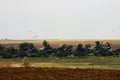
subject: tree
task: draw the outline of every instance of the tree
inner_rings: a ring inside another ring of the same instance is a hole
[[[111,44],[109,42],[105,42],[103,45],[103,47],[104,51],[102,55],[105,56],[112,55],[110,50],[111,48]]]
[[[11,48],[6,48],[7,54],[8,55],[9,55],[10,59],[12,57],[13,58],[18,57],[18,50],[13,47],[9,47]]]
[[[7,51],[9,51],[7,52],[11,54],[16,52],[18,50],[13,47],[9,47],[11,48],[6,48]]]
[[[78,44],[77,49],[75,49],[79,52],[84,52],[86,50],[84,49],[82,44]]]
[[[1,45],[0,46],[0,51],[5,49],[5,47]]]
[[[64,44],[56,50],[55,55],[55,56],[60,57],[64,57],[71,56],[72,55],[73,47],[72,45],[66,45]]]
[[[91,52],[90,47],[91,49],[91,45],[90,44],[86,44],[85,47],[86,52],[89,53]]]
[[[34,55],[31,53],[37,53],[37,49],[35,47],[32,43],[23,43],[19,45],[19,49],[20,51],[19,56],[22,57],[26,56],[30,56],[33,57],[30,55]]]
[[[31,43],[23,43],[19,45],[20,52],[21,51],[32,53],[37,52],[37,50],[33,44]]]
[[[103,51],[101,44],[98,40],[97,42],[96,40],[95,45],[94,55],[97,56],[101,55],[101,51]]]
[[[111,55],[110,48],[111,50],[111,44],[108,42],[103,43],[102,41],[101,43],[98,41],[96,41],[95,50],[94,54],[96,55],[100,55],[104,56]]]
[[[0,46],[0,54],[1,58],[5,53],[6,55],[5,46],[4,48],[1,44]]]
[[[57,49],[55,56],[60,57],[65,57],[66,56],[65,53],[65,49],[66,45],[64,43],[62,46]]]
[[[84,49],[82,44],[78,44],[78,45],[73,54],[75,56],[86,56],[88,54],[84,51],[86,50]]]
[[[95,48],[97,50],[101,49],[101,45],[99,41],[94,42],[96,43]]]
[[[53,51],[53,49],[48,43],[45,39],[43,42],[44,50],[50,55],[52,55]]]
[[[45,51],[47,50],[39,50],[37,53],[37,57],[49,57],[49,54]]]
[[[71,56],[73,52],[73,45],[68,45],[66,49],[66,51],[68,54],[68,56]]]
[[[117,49],[113,51],[114,55],[115,55],[119,56],[120,52],[120,48]]]

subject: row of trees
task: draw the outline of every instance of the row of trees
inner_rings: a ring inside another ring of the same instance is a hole
[[[95,42],[95,46],[91,46],[90,44],[86,44],[84,47],[82,44],[78,44],[75,48],[73,45],[68,45],[64,44],[61,46],[57,48],[50,47],[52,46],[45,40],[44,39],[43,44],[44,48],[39,50],[35,48],[35,46],[31,43],[23,43],[19,45],[19,49],[16,49],[12,47],[8,48],[3,47],[5,46],[0,45],[0,57],[5,58],[11,58],[22,57],[26,56],[31,57],[70,57],[79,56],[77,57],[88,56],[92,55],[99,56],[106,56],[119,55],[120,51],[120,49],[112,50],[111,44],[108,42],[105,43],[98,41]]]

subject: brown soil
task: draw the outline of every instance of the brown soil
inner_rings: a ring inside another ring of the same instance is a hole
[[[0,62],[0,67],[10,67],[11,65],[11,63],[7,62]]]
[[[76,69],[60,68],[32,68],[28,67],[24,68],[13,68],[7,67],[9,68],[0,68],[0,80],[120,80],[120,70],[112,70],[96,69]]]

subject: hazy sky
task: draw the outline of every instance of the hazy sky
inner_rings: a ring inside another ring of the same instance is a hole
[[[4,38],[13,39],[120,39],[120,0],[0,0],[0,39],[6,39]]]

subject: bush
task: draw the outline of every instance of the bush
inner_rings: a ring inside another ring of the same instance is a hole
[[[46,50],[40,50],[37,52],[37,56],[40,57],[49,57],[49,52],[48,54]]]
[[[37,52],[37,50],[32,43],[23,43],[19,45],[19,50],[25,52],[33,53]]]

